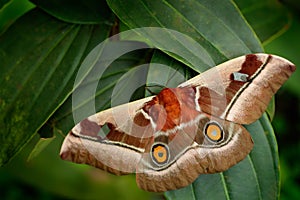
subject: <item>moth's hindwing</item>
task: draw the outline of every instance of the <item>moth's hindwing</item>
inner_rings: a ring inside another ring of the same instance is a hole
[[[245,158],[254,146],[250,135],[246,129],[241,125],[226,121],[212,118],[204,114],[200,114],[194,121],[183,126],[171,133],[166,132],[167,138],[158,134],[153,143],[146,148],[146,152],[143,154],[142,159],[138,165],[136,177],[139,187],[145,190],[159,192],[181,188],[186,186],[193,182],[200,174],[215,173],[224,171]],[[162,162],[158,163],[153,157],[161,158]],[[162,148],[160,149],[155,149],[159,144]]]

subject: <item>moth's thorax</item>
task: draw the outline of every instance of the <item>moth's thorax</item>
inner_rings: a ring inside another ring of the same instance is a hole
[[[149,118],[151,118],[155,126],[156,131],[165,131],[175,128],[173,127],[178,126],[182,123],[185,123],[195,118],[199,114],[197,110],[198,105],[196,99],[196,89],[193,87],[179,87],[177,88],[165,88],[156,96],[150,101],[145,104],[142,109]]]

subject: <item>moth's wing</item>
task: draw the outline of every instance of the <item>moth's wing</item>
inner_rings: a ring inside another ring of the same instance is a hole
[[[219,119],[218,121],[213,121],[219,124],[223,131],[223,136],[221,140],[216,141],[212,141],[205,135],[204,130],[205,125],[212,120],[211,116],[202,113],[194,123],[189,123],[181,127],[174,133],[169,135],[170,141],[168,145],[170,153],[170,159],[167,165],[161,166],[162,167],[156,165],[151,158],[149,149],[147,148],[137,169],[136,179],[139,186],[141,188],[148,191],[160,192],[182,188],[192,183],[198,176],[202,174],[222,172],[244,159],[249,153],[253,147],[253,143],[250,135],[246,129],[241,125]]]
[[[230,60],[215,67],[195,77],[180,85],[181,87],[188,86],[195,86],[198,90],[198,100],[201,111],[231,121],[242,124],[250,124],[258,119],[266,109],[272,97],[281,86],[290,76],[294,72],[296,68],[294,64],[287,60],[278,56],[265,54],[248,54],[250,55],[243,56]]]
[[[69,133],[66,137],[61,148],[60,155],[62,159],[71,161],[77,163],[83,163],[91,165],[117,175],[131,173],[135,172],[137,164],[138,164],[144,151],[145,145],[153,140],[153,130],[148,119],[145,119],[138,109],[146,102],[148,101],[153,97],[149,97],[140,100],[112,108],[95,114],[85,119],[76,125]]]

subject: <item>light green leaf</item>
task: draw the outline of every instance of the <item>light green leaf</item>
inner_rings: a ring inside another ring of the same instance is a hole
[[[275,98],[273,97],[270,102],[266,110],[266,114],[267,113],[270,120],[271,121],[273,120],[275,113]]]
[[[55,138],[55,136],[54,136],[50,138],[40,138],[39,140],[36,144],[34,148],[28,157],[28,161],[32,160],[34,158],[40,154]]]

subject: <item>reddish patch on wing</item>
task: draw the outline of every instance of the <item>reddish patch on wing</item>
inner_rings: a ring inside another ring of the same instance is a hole
[[[215,91],[208,88],[209,87],[202,86],[198,88],[199,92],[199,97],[198,101],[201,111],[207,113],[207,114],[211,114],[216,116],[220,116],[224,111],[225,110],[227,105],[224,101],[224,98],[227,98],[222,94],[220,94]]]
[[[150,120],[145,118],[145,116],[140,112],[138,112],[133,119],[133,122],[137,125],[142,127],[149,126],[150,124]]]
[[[250,78],[262,65],[264,63],[260,60],[258,60],[258,57],[254,54],[248,54],[250,55],[246,55],[246,59],[242,65],[242,69],[239,72],[241,73],[248,74]]]
[[[119,142],[121,141],[124,143],[140,148],[144,148],[149,141],[149,140],[153,140],[151,139],[153,132],[150,127],[146,127],[144,130],[144,134],[140,132],[140,134],[139,132],[140,137],[128,134],[118,130],[117,129],[112,123],[105,123],[103,126],[99,125],[95,122],[91,121],[88,119],[84,119],[84,120],[80,122],[80,135],[84,136],[88,136],[95,139],[96,140],[100,141],[107,140]],[[108,127],[107,128],[106,130],[102,130],[104,131],[102,135],[100,134],[99,133],[104,126]],[[144,121],[140,119],[139,122],[144,124],[145,125],[146,125],[146,121],[150,121],[146,119]],[[130,131],[135,131],[133,126],[132,130]]]
[[[262,61],[258,59],[257,55],[253,54],[250,54],[245,56],[246,57],[245,61],[241,64],[241,68],[238,72],[243,74],[247,74],[250,79],[264,63]],[[234,80],[234,77],[232,73],[230,76],[230,80],[231,82],[227,88],[226,89],[226,94],[227,104],[229,104],[233,98],[240,89],[246,82]]]
[[[182,123],[188,122],[194,118],[200,113],[196,110],[195,99],[195,87],[180,87],[178,88],[167,88],[163,89],[160,93],[151,100],[144,105],[143,110],[151,117],[153,121],[156,125],[156,131],[166,131],[172,129],[176,126],[178,126]]]
[[[81,132],[80,134],[87,135],[85,136],[97,137],[97,135],[101,129],[101,125],[100,127],[96,122],[91,121],[88,119],[84,119],[84,120],[80,122]]]
[[[258,60],[258,57],[254,54],[250,54],[245,56],[246,58],[244,62],[243,62],[241,66],[241,70],[238,71],[239,73],[246,74],[250,77],[262,66],[263,62],[260,60]],[[232,73],[230,76],[230,80],[234,82],[235,86],[240,88],[244,83],[245,82],[242,82],[234,80],[234,77]]]
[[[117,130],[116,127],[115,127],[111,124],[110,130],[106,137],[108,140],[112,141],[121,142],[130,145],[140,148],[145,148],[145,146],[150,142],[148,141],[153,139],[150,137],[142,137],[145,135],[141,134],[141,137],[136,137],[125,133]]]

